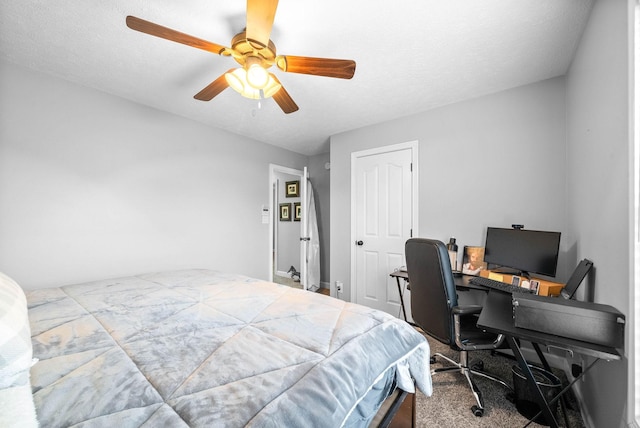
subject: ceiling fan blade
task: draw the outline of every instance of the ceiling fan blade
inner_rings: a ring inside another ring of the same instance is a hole
[[[282,84],[277,78],[274,74],[270,73],[274,80],[281,86],[279,90],[272,96],[273,98],[283,111],[286,115],[294,112],[298,110],[299,108],[293,100]]]
[[[137,31],[161,38],[190,46],[210,52],[218,54],[222,54],[226,47],[201,39],[180,32],[139,18],[132,16],[126,16],[126,22],[127,26],[132,29]]]
[[[268,46],[276,11],[278,4],[278,0],[247,0],[247,11],[246,36],[248,40],[257,42],[263,46]]]
[[[320,58],[293,56],[278,56],[276,59],[277,66],[283,71],[288,72],[323,76],[336,78],[351,79],[355,72],[356,65],[355,61],[351,60]]]
[[[225,77],[225,74],[233,71],[235,69],[231,69],[224,73],[194,96],[195,99],[203,101],[209,101],[219,94],[229,86]]]

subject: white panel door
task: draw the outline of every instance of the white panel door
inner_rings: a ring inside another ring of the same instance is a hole
[[[412,148],[398,150],[357,157],[355,161],[355,242],[356,302],[398,316],[400,305],[400,298],[395,280],[388,275],[405,264],[404,247],[406,240],[411,237],[412,225]]]

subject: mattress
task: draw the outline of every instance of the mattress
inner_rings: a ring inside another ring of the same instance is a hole
[[[42,427],[158,427],[231,427],[366,426],[393,384],[412,393],[414,385],[430,396],[429,347],[424,337],[403,321],[379,311],[326,296],[239,275],[197,269],[146,274],[26,292],[34,356],[38,361],[31,369],[31,385],[38,419]]]

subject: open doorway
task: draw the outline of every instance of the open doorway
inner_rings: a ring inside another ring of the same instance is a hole
[[[304,175],[302,171],[276,165],[270,165],[271,208],[270,249],[270,279],[274,282],[298,288],[303,288],[301,280],[302,270],[300,252],[302,191],[301,186]]]
[[[274,282],[315,292],[320,290],[320,246],[315,201],[306,166],[302,171],[271,164],[270,169],[270,238],[269,269],[270,279]]]

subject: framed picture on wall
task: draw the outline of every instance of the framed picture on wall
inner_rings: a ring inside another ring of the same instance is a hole
[[[279,217],[280,221],[291,221],[291,203],[283,203],[279,204]]]
[[[300,202],[296,202],[293,204],[294,208],[294,221],[300,221],[301,219],[301,204]]]
[[[289,181],[285,183],[285,188],[286,192],[285,193],[286,197],[299,197],[299,181]]]

